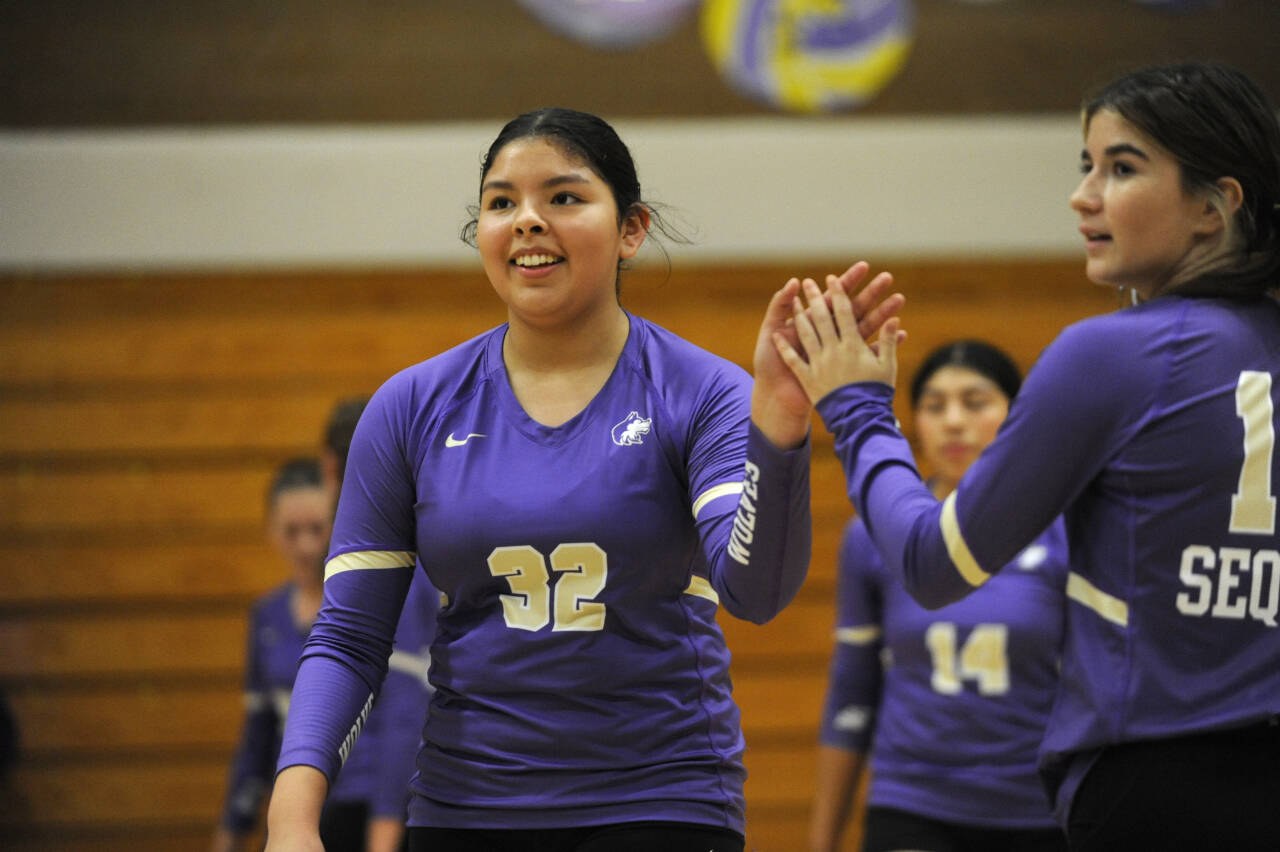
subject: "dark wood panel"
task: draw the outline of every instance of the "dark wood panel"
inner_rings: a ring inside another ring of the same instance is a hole
[[[0,272],[0,326],[118,318],[199,318],[211,315],[302,319],[369,311],[454,318],[501,309],[478,263],[464,268],[263,271],[224,271]],[[1083,255],[1058,258],[1019,259],[872,257],[876,270],[888,269],[907,292],[937,298],[1000,300],[1008,299],[1068,303],[1090,298],[1096,288],[1083,277]],[[728,263],[642,263],[622,275],[622,299],[627,308],[659,311],[683,304],[753,305],[763,312],[763,299],[793,275],[818,279],[849,266],[849,257],[807,257],[784,261],[756,262],[748,265]]]
[[[6,506],[6,516],[0,520],[0,534],[32,535],[43,531],[58,530],[80,535],[123,529],[189,529],[203,526],[248,528],[261,527],[264,497],[275,463],[251,462],[229,469],[218,466],[170,469],[142,463],[119,469],[60,469],[23,468],[0,472],[0,505]]]
[[[718,619],[735,662],[756,667],[792,655],[801,657],[808,661],[825,658],[829,654],[834,620],[833,602],[800,596],[772,620],[763,626],[734,618],[722,609]]]
[[[242,607],[229,605],[214,613],[192,612],[169,613],[148,611],[134,614],[14,614],[0,620],[0,678],[129,678],[200,674],[220,676],[239,673],[243,668],[248,614]]]
[[[816,762],[816,737],[815,743],[807,746],[790,744],[783,746],[771,744],[753,745],[749,740],[744,760],[748,774],[745,790],[749,807],[758,807],[771,810],[781,808],[806,809],[811,802],[814,789],[814,769]]]
[[[23,826],[20,833],[11,834],[5,841],[7,852],[108,852],[171,852],[209,848],[214,827],[204,819],[189,822],[142,826],[134,824],[124,826],[106,825],[75,829],[56,826],[32,829]],[[262,849],[258,846],[248,845],[247,849]]]
[[[46,389],[40,398],[59,401],[58,390],[92,400],[114,401],[111,384],[182,397],[187,385],[260,383],[257,389],[289,387],[314,394],[352,387],[370,389],[393,372],[442,351],[505,319],[499,302],[486,292],[477,299],[473,285],[450,273],[424,283],[410,276],[381,278],[367,302],[350,304],[360,289],[351,278],[312,276],[286,283],[261,278],[259,291],[311,289],[307,310],[283,311],[278,296],[258,295],[239,278],[205,278],[169,311],[159,311],[145,296],[179,287],[162,275],[143,286],[137,279],[85,278],[46,284],[19,277],[0,278],[0,307],[11,307],[0,344],[0,381],[18,390]],[[906,376],[931,345],[959,336],[982,336],[998,340],[1026,367],[1065,324],[1115,306],[1110,294],[1083,282],[1078,262],[999,264],[906,264],[896,267],[898,285],[909,299],[903,320],[912,337],[902,350],[902,373]],[[625,285],[624,305],[726,358],[748,366],[759,322],[770,292],[793,272],[820,274],[836,264],[814,264],[811,269],[784,267],[693,269],[667,281],[655,270],[636,274],[635,286]],[[416,301],[419,289],[438,295],[439,305]],[[225,283],[231,293],[220,297],[217,289]]]
[[[451,121],[484,118],[496,121],[547,103],[564,103],[614,116],[762,114],[770,110],[740,95],[719,77],[702,47],[697,14],[690,15],[667,37],[632,50],[594,50],[547,30],[515,2],[488,3],[481,14],[474,0],[395,1],[373,4],[336,0],[319,9],[304,0],[279,0],[267,7],[249,2],[205,3],[187,0],[163,4],[124,0],[106,6],[77,0],[4,4],[0,33],[0,77],[8,81],[0,105],[0,123],[15,126],[118,125],[229,122]],[[860,112],[867,114],[1038,112],[1075,109],[1082,89],[1118,67],[1198,56],[1236,62],[1280,91],[1271,35],[1280,30],[1280,14],[1272,0],[1236,0],[1178,14],[1122,0],[1023,0],[1015,4],[914,0],[914,46],[898,77]]]
[[[269,454],[282,458],[287,454],[312,453],[320,446],[322,427],[341,394],[329,389],[283,387],[251,387],[239,390],[217,389],[202,394],[193,391],[137,395],[102,393],[97,395],[44,398],[0,397],[0,456],[29,456],[58,458],[155,455],[163,457]]]
[[[502,320],[501,307],[476,272],[450,272],[0,277],[0,559],[13,568],[0,592],[0,673],[25,728],[28,762],[14,781],[23,792],[0,818],[0,832],[29,848],[124,849],[135,835],[138,849],[203,847],[211,830],[240,713],[239,691],[248,603],[286,573],[262,536],[262,500],[269,474],[284,453],[311,451],[333,400],[368,390],[394,371]],[[750,832],[756,849],[799,849],[811,795],[813,751],[832,638],[836,549],[851,510],[830,441],[815,419],[813,468],[814,551],[809,577],[793,605],[765,627],[721,618],[734,656],[734,679],[748,741]],[[991,336],[1027,366],[1062,325],[1113,306],[1113,296],[1084,283],[1076,262],[926,262],[895,265],[912,337],[902,351],[904,375],[935,342],[959,336]],[[633,271],[623,286],[626,307],[745,365],[768,294],[794,270],[774,266]],[[794,271],[817,275],[840,264],[810,263]],[[167,848],[159,838],[166,830],[182,840]],[[165,773],[184,773],[186,788]]]
[[[767,805],[748,798],[747,806],[746,849],[750,852],[794,852],[807,848],[810,805],[797,803]],[[855,794],[854,806],[844,835],[838,848],[839,852],[857,852],[861,847],[865,817],[865,798],[866,786],[864,782]]]
[[[135,762],[76,765],[25,763],[15,769],[12,782],[21,797],[0,815],[0,832],[15,833],[14,826],[21,826],[23,831],[99,827],[120,829],[136,826],[145,830],[149,824],[159,828],[171,825],[205,825],[210,838],[221,807],[227,765],[220,756],[201,758],[162,758]]]
[[[11,569],[0,589],[0,607],[31,609],[145,604],[162,605],[165,601],[236,600],[243,601],[284,581],[289,568],[267,543],[260,522],[244,528],[243,535],[195,542],[169,538],[163,541],[141,542],[103,540],[100,536],[90,543],[67,543],[64,536],[43,536],[28,544],[0,543],[0,561]]]
[[[795,672],[783,664],[774,669],[733,673],[734,698],[742,710],[742,725],[749,743],[758,738],[774,738],[785,742],[816,743],[827,682],[826,668]]]
[[[238,733],[243,710],[239,676],[223,676],[204,679],[199,684],[184,680],[169,682],[159,678],[146,683],[124,684],[112,681],[80,687],[70,686],[19,684],[7,691],[25,743],[35,750],[27,759],[77,759],[118,756],[130,750],[150,753],[200,750],[229,756]]]

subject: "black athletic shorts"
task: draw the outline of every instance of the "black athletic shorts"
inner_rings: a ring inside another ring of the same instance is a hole
[[[1067,852],[1066,836],[1059,829],[1010,829],[978,827],[943,821],[891,808],[868,806],[862,852],[898,852],[905,849],[914,852]],[[1050,806],[1046,800],[1046,814]]]
[[[424,828],[412,827],[408,831],[410,852],[744,852],[744,837],[731,830],[689,823],[646,821],[577,828],[500,830]]]
[[[1072,852],[1104,852],[1108,850],[1131,850],[1265,852],[1280,850],[1280,721],[1275,720],[1249,727],[1169,739],[1129,743],[1107,747],[1086,775],[1072,803],[1067,832]]]

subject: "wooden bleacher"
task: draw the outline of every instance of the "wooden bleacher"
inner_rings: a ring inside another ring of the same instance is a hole
[[[206,847],[219,811],[228,761],[240,719],[240,682],[249,602],[286,574],[264,541],[263,495],[271,470],[288,456],[315,451],[328,410],[339,397],[370,392],[383,378],[502,321],[503,309],[477,270],[457,271],[0,275],[0,656],[0,682],[22,726],[22,761],[0,791],[0,831],[7,848],[145,852]],[[723,617],[748,744],[748,849],[790,852],[803,848],[817,724],[831,640],[836,546],[850,510],[838,464],[819,424],[813,455],[814,558],[809,579],[792,607],[763,628]],[[901,375],[905,379],[928,348],[954,337],[984,337],[1002,344],[1026,368],[1065,323],[1114,308],[1116,297],[1085,282],[1078,259],[1063,261],[902,262],[890,265],[908,298]],[[789,275],[838,271],[836,262],[787,266],[639,269],[623,278],[623,305],[747,367],[768,294]]]

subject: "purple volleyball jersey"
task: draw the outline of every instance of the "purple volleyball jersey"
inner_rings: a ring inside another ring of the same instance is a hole
[[[808,445],[780,452],[749,424],[750,379],[742,369],[632,315],[628,341],[609,380],[583,411],[557,428],[539,424],[525,414],[508,382],[501,352],[505,325],[397,375],[375,393],[356,430],[327,572],[326,600],[304,657],[279,767],[305,763],[331,775],[360,729],[362,708],[380,676],[380,659],[416,557],[442,595],[430,677],[434,688],[409,811],[413,825],[497,828],[561,827],[653,819],[743,828],[743,741],[728,674],[729,654],[715,618],[718,602],[739,617],[765,622],[795,595],[807,569],[810,547]]]
[[[1056,692],[1064,616],[1067,552],[1064,526],[1058,520],[989,582],[965,599],[930,612],[919,605],[886,570],[860,520],[848,525],[840,550],[836,637],[820,739],[826,745],[871,754],[870,803],[953,823],[1000,829],[1053,828],[1049,799],[1036,773],[1037,754]]]
[[[1175,736],[1251,724],[1280,715],[1280,548],[1275,525],[1279,464],[1275,451],[1275,375],[1280,369],[1280,306],[1270,298],[1235,301],[1172,296],[1072,325],[1047,349],[1031,372],[999,435],[941,507],[931,499],[911,467],[909,448],[893,423],[889,387],[868,383],[843,387],[818,404],[847,470],[849,490],[889,568],[918,599],[935,606],[960,597],[982,583],[1064,508],[1070,549],[1067,621],[1060,689],[1042,750],[1041,771],[1056,794],[1057,816],[1065,820],[1072,795],[1100,749],[1111,743]]]
[[[251,831],[258,818],[263,798],[270,789],[300,657],[308,633],[294,619],[292,609],[293,584],[283,584],[256,601],[251,611],[244,683],[245,714],[230,773],[221,824],[237,834]],[[413,618],[405,618],[398,629],[390,667],[393,671],[369,720],[368,734],[335,781],[329,795],[329,801],[365,802],[373,815],[405,818],[408,786],[419,736],[420,718],[427,704],[428,688],[426,680],[430,634],[434,629],[435,593],[425,581],[415,583],[412,595],[423,599]]]

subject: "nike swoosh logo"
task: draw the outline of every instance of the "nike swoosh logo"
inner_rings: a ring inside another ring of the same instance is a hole
[[[450,448],[464,446],[472,438],[482,438],[488,436],[478,433],[470,433],[465,437],[461,439],[455,438],[452,432],[446,437],[445,446]]]

